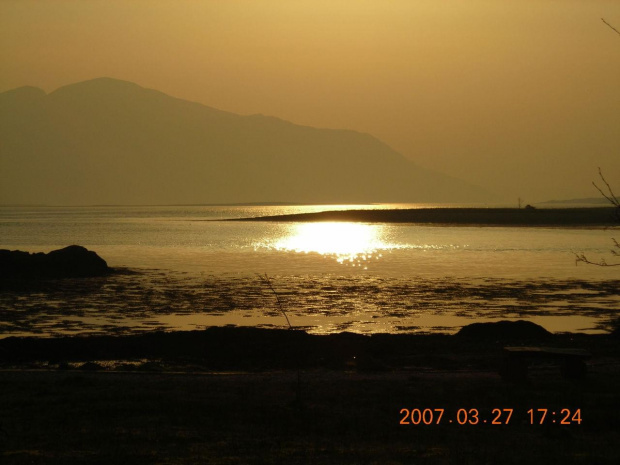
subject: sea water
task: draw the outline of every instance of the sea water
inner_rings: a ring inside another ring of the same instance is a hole
[[[110,277],[77,300],[74,294],[84,283],[70,281],[61,285],[62,292],[50,290],[26,293],[3,292],[0,296],[0,330],[2,335],[101,332],[129,332],[150,329],[193,329],[212,325],[235,324],[281,327],[287,324],[282,312],[290,313],[292,323],[313,332],[355,331],[360,332],[453,332],[469,322],[524,318],[541,324],[552,331],[603,331],[617,317],[619,268],[576,264],[575,253],[585,253],[591,260],[610,259],[615,230],[601,228],[456,226],[404,224],[265,222],[226,221],[231,219],[330,210],[429,207],[425,205],[335,205],[327,206],[106,206],[84,207],[0,207],[0,248],[44,252],[77,243],[97,252],[110,266],[137,273]],[[267,275],[273,289],[258,277]],[[282,297],[280,306],[275,303],[275,293]]]

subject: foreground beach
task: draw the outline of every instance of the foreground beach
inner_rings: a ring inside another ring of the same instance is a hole
[[[494,337],[386,335],[365,336],[348,334],[311,336],[301,331],[213,328],[206,331],[150,334],[138,336],[43,339],[11,338],[0,341],[0,382],[0,454],[3,463],[173,463],[296,463],[395,463],[483,464],[488,463],[617,463],[620,428],[617,411],[617,393],[620,386],[620,354],[617,335],[547,335],[543,333]],[[506,382],[499,374],[504,344],[531,344],[587,349],[592,355],[585,380],[564,379],[555,363],[543,363],[530,367],[528,379],[519,383]],[[432,410],[433,424],[412,424],[404,409]],[[541,425],[540,409],[547,409],[549,415]],[[439,425],[437,409],[444,409]]]

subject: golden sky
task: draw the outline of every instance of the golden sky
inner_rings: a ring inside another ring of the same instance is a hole
[[[598,196],[590,184],[600,165],[620,192],[620,36],[602,22],[601,17],[620,29],[620,0],[185,0],[0,0],[0,91],[28,84],[50,91],[63,85],[102,76],[128,80],[178,97],[241,114],[264,113],[309,126],[352,129],[373,134],[419,164],[478,184],[511,199],[520,196],[527,202],[561,198]]]

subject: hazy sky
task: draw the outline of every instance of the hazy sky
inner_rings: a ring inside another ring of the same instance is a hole
[[[620,0],[195,0],[94,0],[0,0],[0,91],[28,84],[50,91],[62,85],[102,76],[127,80],[176,96],[240,114],[263,113],[310,126],[352,129],[372,133],[418,164],[469,180],[515,200],[519,195],[527,202],[559,198],[598,196],[590,184],[600,165],[620,192],[620,36],[602,22],[601,17],[620,29]]]

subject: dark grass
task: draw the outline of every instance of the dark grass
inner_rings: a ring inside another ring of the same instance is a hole
[[[473,340],[456,336],[356,335],[309,336],[299,331],[276,331],[223,328],[210,333],[211,346],[204,341],[208,331],[123,337],[48,339],[7,339],[0,341],[4,362],[0,375],[0,463],[15,464],[113,463],[308,464],[397,464],[404,463],[473,464],[617,463],[619,458],[620,422],[618,407],[620,380],[619,344],[616,336],[557,335],[537,340],[511,340],[515,343],[576,347],[592,352],[587,379],[576,381],[563,379],[557,366],[548,363],[532,367],[527,381],[517,384],[507,383],[498,374],[504,342],[491,339]],[[582,425],[530,425],[527,412],[530,408],[581,409]],[[478,409],[481,419],[491,420],[493,408],[514,408],[510,425],[460,425],[447,422],[461,409]],[[444,421],[439,425],[399,425],[401,408],[446,408]],[[106,359],[140,355],[148,358],[132,365],[119,363],[104,369]],[[302,357],[301,392],[297,392],[297,370],[285,367]],[[78,368],[87,360],[92,362],[87,370]]]
[[[492,373],[420,373],[405,371],[376,375],[328,371],[303,372],[303,395],[301,404],[294,402],[295,374],[290,372],[227,375],[43,372],[2,373],[0,388],[4,432],[0,452],[3,463],[215,463],[439,463],[444,464],[483,463],[617,463],[620,454],[615,446],[620,437],[617,411],[618,374],[592,373],[588,382],[573,384],[546,372],[539,372],[536,379],[525,385],[511,386]],[[582,425],[530,425],[526,411],[530,408],[582,409]],[[477,408],[482,418],[491,419],[493,408],[513,408],[515,412],[509,425],[462,425],[446,423],[461,408]],[[399,425],[401,408],[446,408],[444,423],[426,426]]]

